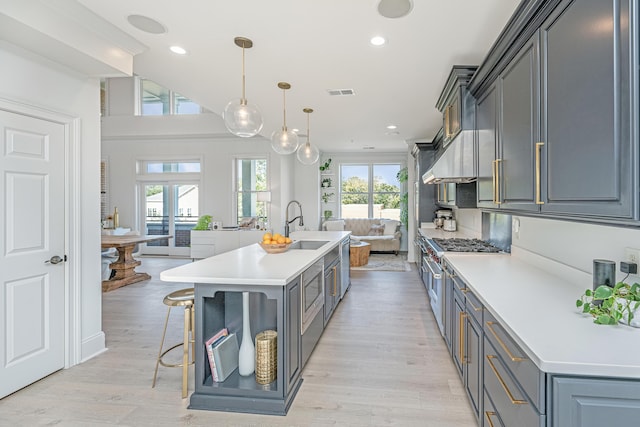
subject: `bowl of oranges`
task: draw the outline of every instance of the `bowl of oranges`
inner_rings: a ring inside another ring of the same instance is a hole
[[[264,233],[262,240],[259,244],[267,253],[272,254],[282,253],[287,251],[292,242],[290,238],[282,235],[278,233]]]

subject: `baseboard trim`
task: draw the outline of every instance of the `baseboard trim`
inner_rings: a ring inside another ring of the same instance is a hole
[[[104,332],[100,331],[100,332],[82,341],[82,357],[80,363],[83,363],[92,358],[108,350],[105,345],[106,344]]]

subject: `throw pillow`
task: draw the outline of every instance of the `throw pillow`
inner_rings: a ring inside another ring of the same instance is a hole
[[[382,220],[380,221],[384,228],[384,230],[383,234],[386,235],[394,235],[399,224],[400,224],[399,221],[395,220]]]
[[[368,233],[369,236],[382,236],[384,231],[384,225],[379,225],[373,224],[373,226],[372,224]]]

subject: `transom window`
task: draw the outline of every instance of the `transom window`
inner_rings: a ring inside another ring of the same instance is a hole
[[[201,114],[203,109],[197,104],[184,96],[170,90],[150,80],[145,79],[141,79],[141,115],[146,116],[156,115],[187,114]]]
[[[201,173],[201,166],[200,161],[178,161],[174,162],[152,161],[144,161],[144,173],[151,174],[181,173]]]
[[[402,167],[402,164],[341,164],[340,169],[340,197],[341,201],[340,214],[342,218],[386,218],[400,220],[401,185],[396,176]]]

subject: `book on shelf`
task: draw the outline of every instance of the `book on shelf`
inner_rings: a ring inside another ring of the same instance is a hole
[[[212,346],[212,350],[215,363],[216,375],[213,381],[221,382],[225,381],[230,374],[237,369],[239,360],[238,358],[239,348],[236,335],[234,332],[216,341]]]
[[[228,328],[223,328],[211,337],[205,342],[205,346],[207,353],[213,381],[217,381],[217,373],[213,351],[213,346],[217,344],[220,340],[227,336],[228,336]]]

